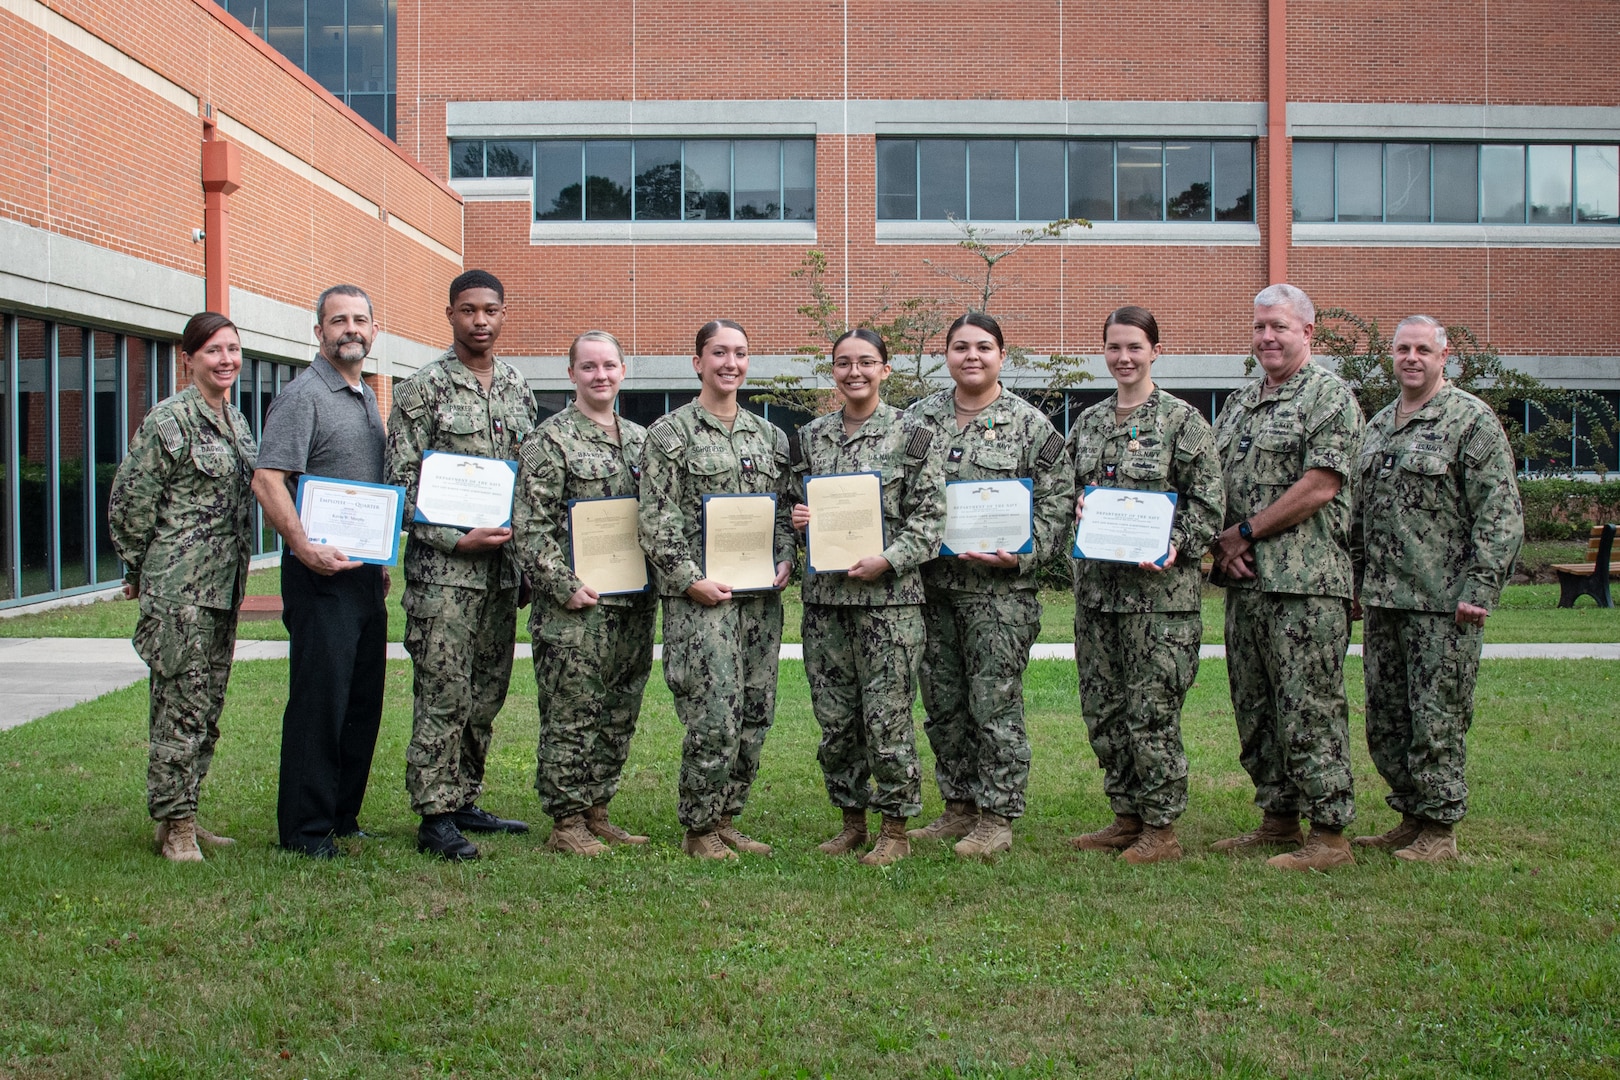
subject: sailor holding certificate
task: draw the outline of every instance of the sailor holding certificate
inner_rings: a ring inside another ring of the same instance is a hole
[[[681,850],[698,859],[734,859],[737,852],[768,855],[770,847],[739,832],[732,820],[744,809],[773,717],[783,615],[779,591],[791,574],[795,543],[788,502],[788,445],[784,432],[742,408],[737,395],[748,373],[748,339],[740,324],[722,319],[707,323],[697,332],[693,365],[702,387],[696,400],[663,416],[648,429],[638,535],[655,571],[663,606],[663,671],[684,729],[677,815],[686,832]]]
[[[954,848],[959,856],[987,857],[1011,848],[1011,822],[1024,813],[1030,754],[1023,713],[1022,676],[1041,623],[1036,570],[1065,546],[1073,518],[1071,475],[1063,460],[1063,441],[1040,410],[1002,388],[998,378],[1007,355],[999,325],[990,316],[972,312],[958,319],[947,333],[946,360],[955,386],[920,400],[907,413],[934,431],[934,453],[942,457],[946,481],[974,481],[992,501],[1009,495],[1029,499],[1029,529],[1023,530],[1026,551],[964,549],[962,554],[938,557],[924,567],[926,644],[921,670],[921,691],[927,714],[925,729],[936,758],[936,778],[947,809],[935,822],[909,833],[913,839],[963,838]]]
[[[610,843],[645,844],[649,837],[631,834],[608,819],[608,804],[617,791],[652,663],[656,602],[637,535],[638,498],[646,430],[615,413],[615,401],[627,368],[621,346],[611,334],[596,329],[580,335],[570,346],[567,374],[576,389],[573,403],[541,424],[521,443],[517,498],[513,512],[515,541],[534,588],[530,622],[540,722],[535,783],[543,809],[555,824],[546,847],[561,853],[590,856],[604,853]]]
[[[883,339],[869,328],[848,331],[833,344],[832,375],[844,406],[802,427],[794,460],[794,526],[807,534],[811,572],[805,575],[803,633],[805,663],[814,713],[823,733],[818,753],[830,799],[843,813],[843,829],[819,848],[830,856],[861,852],[868,840],[868,811],[881,814],[881,833],[860,862],[881,867],[909,855],[906,821],[920,813],[920,775],[912,716],[923,638],[921,566],[936,554],[944,525],[944,482],[940,458],[930,452],[934,433],[880,400],[880,387],[891,372]],[[845,541],[857,535],[866,542],[865,550],[850,550]]]
[[[1179,727],[1181,706],[1197,672],[1201,634],[1201,556],[1222,523],[1225,486],[1209,423],[1193,407],[1154,386],[1150,367],[1160,352],[1158,325],[1150,312],[1131,305],[1109,314],[1103,329],[1105,362],[1117,385],[1115,395],[1083,412],[1070,431],[1067,449],[1076,491],[1076,521],[1088,512],[1087,486],[1093,507],[1123,491],[1151,493],[1139,501],[1169,504],[1162,492],[1175,495],[1167,552],[1159,556],[1144,552],[1140,562],[1114,561],[1113,556],[1077,558],[1075,565],[1075,651],[1083,713],[1116,819],[1110,826],[1070,840],[1077,850],[1120,852],[1127,862],[1148,863],[1178,859],[1182,852],[1172,824],[1186,807],[1187,767]]]
[[[454,347],[396,387],[388,428],[387,457],[389,482],[405,488],[408,541],[404,564],[405,644],[414,666],[413,732],[407,755],[406,784],[414,811],[422,816],[417,848],[451,860],[476,859],[478,850],[461,832],[526,832],[524,822],[500,819],[477,806],[494,719],[505,700],[511,669],[520,578],[510,530],[502,521],[465,528],[416,519],[424,454],[446,452],[497,463],[516,461],[519,444],[535,424],[534,399],[523,377],[493,353],[506,313],[502,283],[485,271],[471,269],[452,281],[446,313],[454,338]]]

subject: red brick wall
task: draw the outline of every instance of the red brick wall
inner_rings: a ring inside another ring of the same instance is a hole
[[[4,93],[0,93],[0,130],[5,131],[7,152],[0,156],[0,215],[200,276],[204,273],[203,246],[192,242],[191,229],[203,227],[203,194],[200,184],[201,121],[8,12],[0,12],[0,55],[5,61]],[[460,199],[208,0],[47,0],[47,5],[149,68],[456,252],[462,244]],[[242,189],[231,198],[231,284],[286,303],[309,308],[321,288],[341,280],[358,284],[372,295],[383,323],[395,334],[434,344],[443,337],[441,294],[458,266],[256,151],[242,146]]]

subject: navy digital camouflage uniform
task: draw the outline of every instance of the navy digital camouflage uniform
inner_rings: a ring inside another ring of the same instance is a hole
[[[1379,412],[1369,424],[1360,460],[1352,545],[1358,593],[1364,610],[1364,646],[1368,745],[1374,764],[1391,788],[1387,801],[1395,811],[1451,825],[1467,813],[1466,736],[1470,727],[1483,628],[1458,625],[1454,617],[1459,601],[1490,610],[1497,602],[1523,540],[1523,515],[1509,442],[1493,409],[1469,393],[1445,384],[1434,397],[1398,428],[1396,402]]]
[[[1077,492],[1088,486],[1176,493],[1178,498],[1169,541],[1176,551],[1176,563],[1157,573],[1132,564],[1084,559],[1074,562],[1075,652],[1083,713],[1114,814],[1137,816],[1155,828],[1173,823],[1187,808],[1187,766],[1180,730],[1181,707],[1198,671],[1201,636],[1201,556],[1220,529],[1224,511],[1224,483],[1209,423],[1189,404],[1158,388],[1121,423],[1116,421],[1117,394],[1083,412],[1071,428],[1067,446]]]
[[[1254,542],[1255,580],[1223,580],[1217,568],[1213,582],[1226,585],[1226,640],[1229,680],[1241,747],[1240,760],[1256,785],[1255,803],[1268,814],[1303,815],[1320,827],[1340,830],[1354,818],[1353,780],[1348,755],[1348,710],[1342,664],[1348,645],[1352,581],[1349,539],[1353,470],[1362,441],[1363,421],[1353,395],[1338,377],[1310,360],[1281,386],[1262,398],[1263,377],[1230,397],[1215,424],[1216,445],[1225,470],[1226,527],[1248,519],[1274,502],[1312,468],[1329,469],[1344,479],[1338,494],[1312,516],[1286,532]]]
[[[822,733],[818,754],[831,802],[841,809],[871,809],[891,817],[910,818],[920,813],[920,776],[912,714],[924,638],[920,566],[936,555],[944,525],[943,471],[939,457],[930,453],[933,432],[906,418],[895,407],[881,403],[852,436],[845,437],[842,410],[818,418],[800,430],[794,469],[793,501],[805,502],[805,481],[809,476],[864,472],[880,473],[886,557],[892,569],[875,582],[861,582],[844,573],[805,573],[802,644],[813,709]]]
[[[402,603],[407,619],[405,644],[414,664],[413,734],[407,752],[406,784],[414,812],[423,816],[450,813],[472,804],[481,793],[493,721],[504,702],[510,678],[520,577],[516,552],[511,543],[490,552],[466,554],[453,550],[464,532],[452,527],[408,523]],[[518,447],[535,423],[535,402],[521,374],[497,359],[488,392],[451,350],[394,387],[394,407],[388,423],[387,475],[390,483],[406,488],[405,521],[413,517],[423,452],[433,450],[493,459],[516,460]]]
[[[536,783],[543,810],[556,820],[608,802],[616,795],[652,663],[656,597],[650,589],[638,594],[602,595],[595,605],[572,611],[563,606],[584,584],[572,571],[569,501],[638,495],[646,429],[620,417],[617,441],[573,405],[542,422],[521,444],[513,539],[535,592],[529,620],[540,714]]]
[[[116,473],[109,500],[108,521],[113,546],[126,566],[125,580],[138,589],[140,614],[132,644],[150,668],[150,744],[148,792],[150,816],[160,821],[196,816],[199,786],[211,763],[233,658],[238,609],[244,593],[250,555],[254,500],[250,490],[257,449],[246,417],[227,401],[223,415],[215,412],[192,386],[158,404],[144,419]]]
[[[740,815],[758,770],[763,743],[773,721],[782,623],[782,599],[776,590],[735,593],[732,599],[709,608],[687,597],[686,589],[703,577],[702,497],[707,494],[776,494],[774,560],[792,561],[796,542],[790,519],[788,441],[781,430],[741,407],[731,429],[694,401],[663,416],[649,428],[644,454],[639,533],[663,601],[663,669],[684,734],[677,814],[686,829],[700,833],[716,825],[721,817]]]
[[[933,453],[941,457],[946,481],[1027,478],[1033,482],[1034,552],[1018,556],[1017,568],[1002,568],[942,555],[924,566],[926,640],[920,682],[926,714],[925,730],[936,759],[936,779],[944,800],[974,804],[980,810],[1014,820],[1023,814],[1031,753],[1024,722],[1022,677],[1040,627],[1041,606],[1037,594],[1038,567],[1058,554],[1069,538],[1074,506],[1071,470],[1063,459],[1063,441],[1041,410],[1005,389],[965,430],[956,429],[953,389],[942,390],[913,404],[906,414],[934,432]]]

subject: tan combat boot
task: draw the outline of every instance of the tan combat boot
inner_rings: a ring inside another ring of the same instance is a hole
[[[1395,857],[1408,861],[1438,862],[1456,859],[1458,855],[1453,825],[1430,821],[1422,821],[1420,831],[1416,838],[1407,846],[1395,851]]]
[[[831,839],[818,845],[818,849],[825,854],[835,856],[850,854],[865,846],[869,840],[867,814],[864,809],[845,808],[842,812],[843,818],[843,826],[841,831]]]
[[[732,817],[728,815],[720,818],[715,832],[724,844],[735,851],[742,853],[761,855],[770,855],[772,850],[771,846],[752,838],[736,829],[732,822]]]
[[[587,829],[584,814],[574,814],[555,819],[553,829],[544,846],[546,850],[564,854],[580,855],[589,857],[607,853],[610,849]]]
[[[1314,870],[1323,871],[1345,865],[1353,865],[1355,861],[1350,844],[1342,834],[1342,830],[1329,830],[1318,826],[1313,823],[1305,843],[1299,850],[1274,856],[1266,860],[1268,865],[1281,869],[1303,871]]]
[[[1130,847],[1143,832],[1143,821],[1138,815],[1116,814],[1113,823],[1101,830],[1070,838],[1068,844],[1077,851],[1119,851]]]
[[[725,845],[715,829],[711,828],[702,831],[688,830],[681,844],[681,849],[685,854],[701,860],[737,860],[737,853]]]
[[[981,812],[972,831],[953,847],[957,856],[986,858],[1010,850],[1013,837],[1010,819],[988,812]]]
[[[1219,852],[1237,852],[1260,847],[1290,847],[1302,844],[1304,840],[1297,815],[1267,813],[1258,828],[1242,835],[1217,841],[1211,845],[1211,850]]]
[[[916,840],[930,840],[966,837],[975,827],[979,816],[977,808],[973,803],[948,800],[943,813],[926,826],[908,831],[908,838]]]
[[[1178,860],[1182,857],[1183,852],[1172,823],[1161,827],[1144,826],[1138,838],[1120,854],[1120,858],[1127,863],[1139,865]]]
[[[1405,847],[1417,839],[1423,825],[1422,821],[1414,815],[1403,814],[1402,822],[1383,834],[1356,837],[1350,842],[1356,846],[1387,850],[1393,850]]]
[[[236,843],[235,839],[214,834],[199,824],[194,824],[196,838],[200,844],[218,847],[222,847],[232,845]],[[169,822],[165,820],[156,823],[154,838],[154,845],[157,850],[161,851],[169,830]]]
[[[203,862],[204,857],[198,846],[194,818],[188,817],[169,820],[161,845],[161,854],[166,859],[177,862]]]
[[[603,803],[588,809],[585,814],[585,826],[592,835],[609,844],[646,845],[649,841],[649,837],[645,835],[632,834],[609,819],[607,804]]]
[[[874,866],[887,866],[910,855],[910,843],[907,835],[905,818],[884,815],[878,840],[872,850],[859,859],[861,865]]]

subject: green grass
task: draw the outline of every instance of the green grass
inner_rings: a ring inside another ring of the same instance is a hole
[[[731,866],[696,865],[677,854],[673,807],[680,732],[656,671],[615,816],[653,835],[653,846],[588,863],[543,853],[543,832],[488,840],[480,863],[453,867],[417,857],[401,773],[409,720],[409,665],[391,664],[384,729],[363,824],[378,835],[335,864],[311,864],[272,850],[277,736],[286,666],[270,661],[237,667],[203,819],[242,841],[202,866],[172,867],[153,856],[144,808],[144,685],[0,734],[0,1076],[243,1077],[903,1076],[914,1077],[1614,1077],[1620,1070],[1620,803],[1620,667],[1606,662],[1486,663],[1469,759],[1474,798],[1455,866],[1418,868],[1378,853],[1330,876],[1282,875],[1251,859],[1205,855],[1207,843],[1253,823],[1220,663],[1205,663],[1185,713],[1193,792],[1181,829],[1189,859],[1142,870],[1067,850],[1064,837],[1108,820],[1066,663],[1035,663],[1027,680],[1035,765],[1015,851],[996,866],[960,864],[939,844],[884,872],[813,850],[838,824],[821,787],[802,665],[783,664],[781,704],[744,828],[778,846],[776,855]],[[491,752],[488,807],[533,818],[533,674],[520,667]],[[1357,716],[1354,759],[1364,831],[1394,822],[1361,744]],[[1359,709],[1360,665],[1350,662],[1350,684]],[[925,812],[940,805],[925,781]]]

